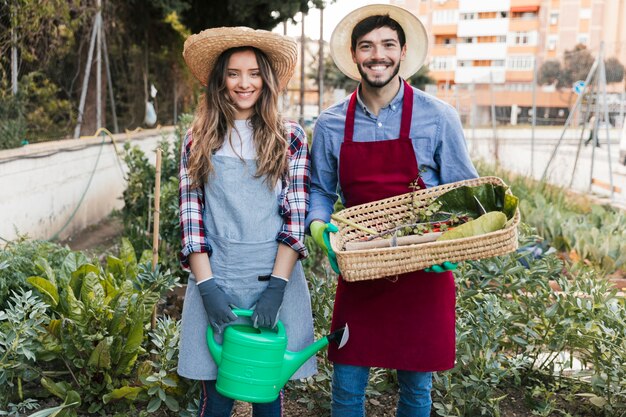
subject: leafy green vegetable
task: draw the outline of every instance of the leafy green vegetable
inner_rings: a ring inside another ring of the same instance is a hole
[[[504,213],[497,211],[492,211],[481,216],[474,220],[472,220],[442,234],[437,240],[438,241],[456,239],[484,234],[499,230],[505,226],[507,219]]]
[[[508,219],[512,218],[518,206],[518,198],[512,195],[506,193],[508,187],[500,186],[495,186],[491,184],[483,184],[478,186],[462,186],[449,191],[437,198],[435,202],[441,204],[440,211],[466,215],[472,218],[477,218],[484,214],[480,206],[488,213],[494,211],[503,212]]]

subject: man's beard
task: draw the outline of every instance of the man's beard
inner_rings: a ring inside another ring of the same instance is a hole
[[[357,65],[357,68],[361,76],[362,81],[366,83],[369,86],[375,88],[381,88],[385,86],[391,82],[397,75],[399,72],[400,63],[395,66],[395,67],[393,72],[388,79],[384,80],[372,80],[368,78],[367,74],[363,70],[361,65]]]

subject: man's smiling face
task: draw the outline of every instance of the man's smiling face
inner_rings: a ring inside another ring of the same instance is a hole
[[[355,50],[352,51],[352,57],[364,82],[372,87],[381,88],[388,84],[398,73],[401,61],[404,60],[406,52],[406,45],[401,48],[397,32],[388,27],[382,27],[373,30],[361,37],[357,40]]]

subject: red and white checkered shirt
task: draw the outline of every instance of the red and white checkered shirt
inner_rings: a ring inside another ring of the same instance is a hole
[[[310,160],[306,135],[300,125],[294,122],[286,121],[285,126],[286,132],[289,139],[289,165],[287,174],[282,178],[282,190],[280,194],[279,214],[285,219],[282,227],[276,238],[278,242],[289,246],[298,253],[300,258],[305,258],[308,254],[304,241],[306,211],[309,203],[310,181]],[[212,249],[206,237],[203,218],[204,212],[204,187],[192,188],[188,169],[189,157],[193,139],[191,128],[185,136],[181,152],[179,196],[180,220],[180,225],[182,237],[181,264],[184,270],[189,271],[188,257],[192,253],[208,253],[211,257]]]

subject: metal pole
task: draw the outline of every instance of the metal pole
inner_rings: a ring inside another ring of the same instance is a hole
[[[535,178],[534,177],[534,165],[535,143],[535,139],[536,117],[536,97],[537,75],[537,60],[535,56],[534,60],[533,71],[532,96],[532,112],[531,143],[531,177]]]
[[[94,49],[96,38],[96,33],[100,16],[99,14],[96,14],[92,31],[88,56],[87,62],[85,66],[85,70],[84,75],[78,112],[77,123],[74,133],[74,138],[78,138],[80,134],[81,125],[82,125],[85,102],[89,79],[93,56]]]
[[[612,166],[611,155],[611,140],[609,130],[609,125],[610,121],[609,114],[607,99],[606,84],[606,70],[604,60],[603,58],[604,54],[604,42],[601,42],[600,48],[602,56],[602,59],[600,63],[601,68],[600,73],[600,80],[601,82],[603,109],[605,125],[605,131],[607,142],[607,156],[609,168],[610,189],[611,201],[614,201],[614,187]]]
[[[96,48],[97,52],[96,57],[96,101],[97,105],[96,110],[96,130],[102,127],[102,105],[101,91],[102,69],[102,52],[101,47],[102,43],[101,30],[102,26],[101,24],[102,20],[101,13],[101,0],[97,0],[97,16],[99,17],[97,21],[97,44]]]
[[[319,49],[318,53],[319,55],[319,59],[318,82],[318,105],[319,113],[321,113],[323,109],[324,99],[324,49],[323,28],[323,24],[324,6],[322,3],[322,7],[318,10],[320,10],[320,26]]]
[[[470,92],[471,104],[470,111],[471,115],[470,118],[472,137],[472,142],[474,146],[474,152],[476,152],[477,148],[475,127],[476,109],[476,100],[475,87],[475,83],[473,80],[470,86]]]
[[[490,84],[491,106],[491,112],[492,126],[493,134],[494,158],[496,166],[499,164],[498,146],[497,129],[496,125],[497,123],[496,117],[495,100],[494,92],[493,73],[494,72],[490,71],[489,76]]]
[[[301,43],[300,66],[300,114],[299,121],[300,125],[304,127],[304,108],[305,86],[305,42],[306,44],[305,35],[305,14],[301,12]]]
[[[588,187],[588,192],[591,192],[591,189],[593,180],[593,176],[595,161],[595,149],[597,144],[599,144],[598,139],[598,130],[600,115],[600,102],[599,98],[600,92],[600,86],[603,68],[603,42],[601,42],[597,60],[598,60],[598,73],[596,78],[595,91],[596,91],[595,98],[594,109],[593,113],[595,116],[594,125],[592,128],[592,152],[591,161],[589,182]]]
[[[15,23],[12,18],[10,31],[11,35],[11,67],[12,95],[17,95],[18,89],[18,68],[17,45],[17,34],[15,28]],[[12,10],[12,17],[14,17],[14,14]]]
[[[542,175],[541,180],[545,180],[550,165],[556,154],[561,143],[563,139],[568,126],[570,124],[574,114],[575,114],[585,93],[591,79],[597,69],[598,65],[598,59],[596,58],[588,74],[583,87],[576,101],[572,110],[569,114],[565,122],[564,128],[556,145],[551,155]]]
[[[104,56],[105,66],[107,79],[109,94],[109,99],[111,103],[111,108],[113,120],[114,128],[114,133],[119,133],[118,120],[117,121],[115,101],[113,92],[112,79],[111,75],[109,62],[108,58],[108,54],[104,29],[101,29],[102,40],[102,44]]]

